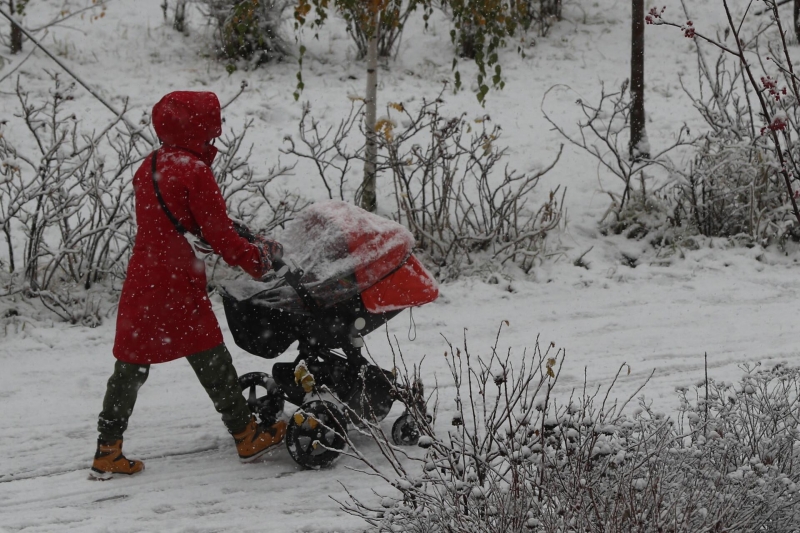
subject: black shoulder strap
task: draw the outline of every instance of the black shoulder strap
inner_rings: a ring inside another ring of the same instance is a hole
[[[176,229],[182,236],[189,232],[172,213],[168,208],[160,192],[157,175],[157,163],[158,149],[152,154],[152,163],[151,167],[153,184],[156,196],[163,210]]]

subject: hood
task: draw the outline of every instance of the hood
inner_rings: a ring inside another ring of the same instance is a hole
[[[217,151],[209,142],[222,134],[221,121],[221,108],[217,96],[211,92],[177,91],[166,95],[154,106],[152,114],[152,122],[157,135],[164,145],[184,149],[194,153],[200,157],[203,162],[210,166]]]

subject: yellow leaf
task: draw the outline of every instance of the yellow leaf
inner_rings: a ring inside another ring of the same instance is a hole
[[[306,393],[313,391],[315,384],[315,380],[313,374],[308,369],[303,360],[296,367],[294,373],[295,382],[300,385]]]
[[[303,18],[309,13],[311,9],[311,5],[305,0],[300,0],[300,1],[295,9],[295,18]]]
[[[390,103],[389,106],[390,107],[400,112],[404,112],[404,107],[402,103]]]
[[[385,138],[389,141],[392,141],[393,137],[393,129],[395,125],[393,121],[384,118],[377,121],[375,127],[375,131],[382,133]]]

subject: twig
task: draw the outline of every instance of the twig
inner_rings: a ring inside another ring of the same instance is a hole
[[[225,109],[241,96],[245,90],[248,86],[248,82],[246,80],[242,80],[239,92],[232,97],[227,103],[221,106],[221,110]]]
[[[0,83],[1,83],[11,76],[15,72],[31,57],[35,49],[31,49],[31,51],[20,61],[13,67],[10,71],[0,78]]]
[[[704,362],[705,378],[704,382],[705,386],[705,400],[704,409],[705,417],[704,432],[704,436],[707,436],[708,417],[708,413],[709,405],[708,406],[709,396],[708,361],[707,351],[704,354]]]
[[[768,13],[772,11],[772,6],[767,6],[769,7],[762,8],[761,10],[754,12],[754,15],[759,16]],[[779,7],[792,2],[796,0],[781,0],[775,4],[775,7]]]

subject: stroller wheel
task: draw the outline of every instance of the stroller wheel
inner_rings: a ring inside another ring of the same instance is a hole
[[[261,372],[250,372],[239,377],[239,382],[241,389],[245,395],[247,403],[251,413],[256,416],[258,420],[265,428],[274,424],[283,412],[284,406],[284,398],[276,382],[269,374]]]
[[[315,400],[303,404],[290,419],[286,435],[286,442],[289,453],[296,462],[305,468],[316,469],[329,467],[346,447],[346,441],[344,435],[347,426],[345,416],[337,406],[331,402],[323,400]]]
[[[412,446],[416,445],[419,441],[420,436],[418,427],[416,422],[410,413],[406,412],[393,423],[391,435],[395,445]]]

